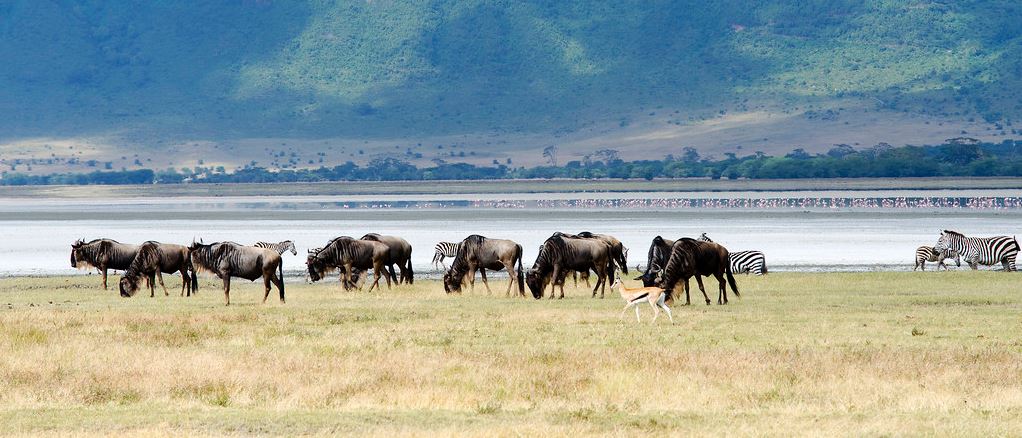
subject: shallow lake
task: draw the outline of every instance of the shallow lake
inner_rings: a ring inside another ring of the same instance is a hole
[[[208,242],[226,240],[247,243],[292,239],[299,248],[299,256],[285,256],[285,270],[297,277],[304,268],[305,249],[320,246],[339,234],[357,237],[369,232],[402,236],[414,246],[413,264],[418,273],[430,272],[434,246],[438,241],[458,241],[470,234],[515,240],[524,246],[526,267],[532,264],[540,244],[554,231],[573,232],[590,231],[615,235],[629,248],[629,267],[645,263],[647,246],[655,235],[674,238],[705,233],[731,250],[757,249],[766,253],[769,267],[774,271],[912,270],[915,247],[934,244],[941,228],[956,229],[975,236],[1014,235],[1022,232],[1022,201],[1003,190],[941,191],[842,192],[675,193],[597,193],[486,195],[315,197],[207,197],[107,199],[0,199],[0,275],[44,275],[77,273],[69,264],[69,246],[74,240],[107,237],[133,243],[149,240],[187,244],[194,238]]]

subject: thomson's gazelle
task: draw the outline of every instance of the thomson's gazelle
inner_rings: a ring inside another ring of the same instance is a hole
[[[664,289],[656,287],[626,288],[619,276],[612,287],[618,288],[622,298],[626,301],[626,305],[623,310],[620,317],[623,317],[625,313],[630,307],[634,307],[637,320],[641,322],[639,311],[638,304],[646,300],[654,310],[653,323],[659,315],[659,308],[662,308],[667,314],[673,325],[673,317],[670,309],[665,302],[666,295]]]

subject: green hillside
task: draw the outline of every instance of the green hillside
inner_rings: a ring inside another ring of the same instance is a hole
[[[846,0],[759,1],[673,1],[621,0],[610,2],[437,1],[290,1],[256,0],[204,1],[0,0],[0,136],[8,139],[40,135],[70,136],[132,131],[142,143],[157,138],[303,137],[407,137],[475,132],[517,133],[569,131],[596,121],[619,120],[626,125],[632,114],[675,111],[687,118],[762,108],[792,111],[838,99],[865,99],[885,110],[1005,123],[1022,115],[1018,90],[1022,90],[1022,3],[1009,0],[938,1]]]

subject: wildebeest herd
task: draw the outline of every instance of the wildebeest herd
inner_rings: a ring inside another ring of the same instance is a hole
[[[728,304],[727,289],[741,297],[733,274],[740,273],[763,275],[768,273],[764,254],[759,251],[731,251],[702,234],[698,239],[683,237],[673,241],[656,235],[648,249],[646,267],[636,279],[642,281],[644,288],[628,289],[614,275],[618,272],[628,274],[628,249],[614,236],[586,232],[572,234],[556,232],[544,241],[531,268],[523,268],[523,247],[514,241],[471,235],[459,242],[441,242],[435,247],[434,265],[449,257],[454,260],[441,279],[446,293],[461,293],[466,282],[474,290],[475,274],[479,273],[488,292],[487,270],[508,272],[510,279],[505,295],[516,289],[519,296],[525,296],[526,286],[535,299],[542,298],[549,286],[552,299],[558,286],[563,299],[566,279],[570,273],[577,283],[579,275],[588,283],[590,272],[597,278],[591,295],[603,297],[608,285],[619,285],[622,297],[632,306],[639,300],[648,299],[655,310],[673,301],[674,291],[679,282],[683,284],[686,304],[690,304],[689,281],[694,277],[707,305],[712,301],[703,286],[702,276],[714,276],[718,283],[717,304]],[[232,276],[249,280],[264,279],[264,303],[276,285],[281,302],[285,301],[282,255],[287,251],[298,255],[293,242],[268,243],[260,242],[250,246],[229,242],[206,243],[194,242],[188,246],[148,241],[140,245],[126,244],[110,239],[96,239],[88,242],[80,240],[72,244],[71,265],[78,268],[97,268],[102,274],[103,287],[107,289],[107,272],[112,269],[124,271],[119,283],[120,296],[133,297],[145,279],[151,296],[155,296],[154,282],[158,280],[165,294],[169,295],[162,278],[163,273],[180,273],[182,277],[181,296],[189,296],[198,291],[197,271],[204,271],[222,279],[226,305],[230,303],[230,285]],[[321,247],[309,250],[306,261],[309,281],[315,282],[338,270],[340,285],[345,290],[360,289],[371,269],[374,279],[368,291],[380,288],[379,282],[382,276],[389,289],[392,284],[413,283],[412,246],[400,237],[369,233],[358,239],[346,236],[334,238]],[[1019,246],[1014,237],[969,238],[957,232],[944,230],[934,247],[919,247],[916,256],[916,268],[925,267],[925,262],[937,261],[940,267],[947,258],[963,258],[974,270],[978,264],[990,265],[1001,263],[1006,271],[1014,271]]]

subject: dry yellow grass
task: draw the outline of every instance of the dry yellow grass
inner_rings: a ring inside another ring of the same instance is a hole
[[[738,277],[743,298],[727,306],[674,306],[676,324],[649,325],[650,308],[642,307],[644,322],[617,318],[623,303],[614,295],[599,301],[580,289],[564,300],[538,301],[481,293],[445,297],[438,283],[425,281],[381,293],[343,293],[336,284],[288,284],[288,304],[259,304],[261,283],[235,282],[231,306],[224,308],[218,287],[206,280],[198,297],[119,298],[115,291],[101,291],[97,277],[15,278],[0,281],[0,434],[108,434],[153,435],[209,434],[510,435],[670,435],[682,433],[753,435],[1011,435],[1022,429],[1022,276],[995,272],[920,273],[774,274],[764,278]]]

